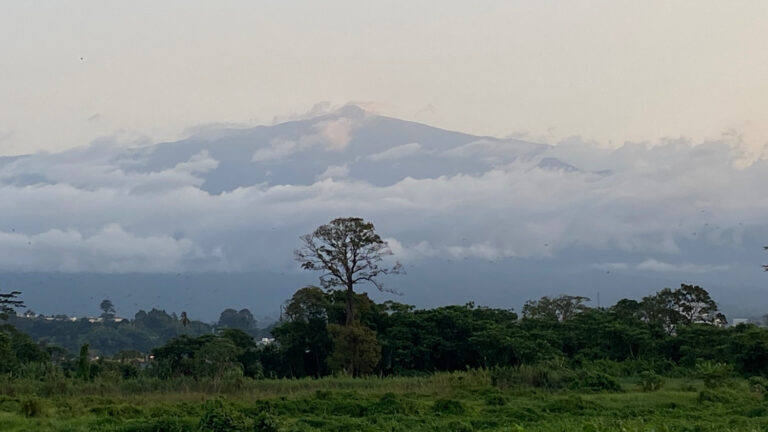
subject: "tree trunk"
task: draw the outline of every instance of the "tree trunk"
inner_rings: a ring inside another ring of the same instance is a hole
[[[354,291],[352,287],[348,285],[346,296],[346,326],[350,326],[354,323],[354,319],[353,302]]]

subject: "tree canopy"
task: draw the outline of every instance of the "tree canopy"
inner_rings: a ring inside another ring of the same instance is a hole
[[[375,231],[374,224],[357,217],[333,219],[330,223],[321,226],[311,233],[301,236],[303,246],[295,251],[295,257],[303,269],[322,272],[320,279],[321,285],[327,289],[343,286],[347,292],[346,325],[354,323],[353,297],[354,289],[357,284],[368,282],[383,292],[384,288],[379,278],[381,275],[402,273],[401,265],[397,263],[390,267],[381,265],[384,257],[393,254],[386,243]]]
[[[102,311],[101,317],[106,318],[113,318],[116,314],[116,309],[111,300],[105,298],[100,304],[100,308]]]
[[[17,291],[13,291],[9,293],[0,293],[0,319],[7,319],[7,316],[15,313],[15,308],[25,307],[23,301],[17,298],[22,292]]]

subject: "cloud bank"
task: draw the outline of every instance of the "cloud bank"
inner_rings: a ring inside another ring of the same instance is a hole
[[[133,149],[104,143],[66,152],[0,159],[0,262],[0,270],[90,272],[246,271],[267,268],[293,269],[292,251],[298,244],[298,236],[335,217],[357,215],[374,221],[400,261],[413,262],[424,259],[557,259],[565,251],[581,250],[591,254],[634,254],[639,258],[631,264],[607,261],[595,264],[601,269],[699,273],[727,269],[730,263],[697,262],[721,260],[723,255],[702,256],[697,250],[721,250],[725,255],[741,249],[750,230],[765,232],[768,219],[768,195],[761,186],[768,184],[768,162],[760,157],[745,163],[737,145],[724,141],[697,143],[677,140],[657,143],[630,143],[612,150],[573,140],[552,147],[520,141],[462,136],[453,140],[447,131],[425,130],[438,136],[431,145],[423,136],[410,136],[410,124],[368,115],[364,118],[342,114],[301,121],[301,128],[287,133],[284,124],[270,127],[252,140],[245,131],[235,139],[224,134],[217,140],[173,143],[172,149],[195,148],[174,160],[173,153],[155,145]],[[211,194],[204,186],[232,173],[233,161],[215,154],[232,141],[245,146],[252,159],[238,162],[268,178],[274,169],[306,171],[303,164],[331,154],[335,159],[302,183],[259,181]],[[366,146],[365,129],[386,120],[389,128],[404,128],[385,144]],[[401,173],[396,181],[377,185],[365,176],[377,170]],[[163,154],[163,165],[149,166]]]

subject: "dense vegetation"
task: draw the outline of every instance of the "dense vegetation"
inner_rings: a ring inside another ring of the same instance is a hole
[[[136,351],[146,353],[176,337],[183,335],[194,336],[209,334],[224,328],[237,328],[258,339],[269,336],[269,330],[265,328],[259,329],[250,311],[243,309],[239,311],[227,309],[222,312],[218,321],[212,324],[187,319],[184,311],[178,316],[174,313],[169,313],[164,310],[153,309],[149,311],[139,310],[132,319],[118,319],[105,313],[98,317],[73,319],[64,315],[46,317],[29,312],[24,315],[16,315],[12,313],[7,316],[7,323],[30,336],[44,346],[63,348],[70,352],[77,352],[83,344],[88,343],[90,347],[90,353],[95,356],[114,356],[122,352]]]
[[[768,404],[765,400],[764,381],[733,379],[725,386],[710,387],[701,380],[692,378],[666,378],[661,389],[649,391],[642,379],[618,378],[618,388],[602,389],[581,386],[567,377],[568,371],[554,364],[541,366],[431,374],[425,377],[309,378],[254,381],[230,378],[222,381],[182,379],[163,381],[139,377],[131,381],[101,376],[92,381],[61,380],[57,381],[15,380],[0,387],[0,423],[3,431],[94,431],[131,432],[184,431],[219,432],[263,431],[267,432],[352,431],[463,431],[514,432],[609,431],[648,432],[656,431],[723,432],[768,431]]]
[[[355,294],[354,305],[360,324],[344,333],[347,307],[346,292],[309,287],[298,290],[286,304],[283,320],[272,329],[276,342],[264,345],[242,330],[223,327],[204,335],[183,334],[151,350],[152,360],[137,352],[95,359],[84,344],[76,356],[51,346],[42,346],[9,324],[0,328],[0,419],[8,430],[109,430],[113,431],[212,430],[495,430],[538,431],[571,430],[678,430],[683,431],[768,430],[768,404],[763,396],[768,386],[768,330],[752,325],[727,326],[714,301],[700,287],[685,285],[676,290],[666,289],[638,301],[625,299],[608,308],[588,308],[584,297],[547,297],[526,303],[520,316],[510,310],[464,305],[421,310],[395,302],[375,303],[365,294]]]
[[[391,301],[377,303],[354,289],[363,279],[381,289],[377,275],[399,272],[399,268],[378,266],[387,250],[370,223],[354,218],[338,219],[303,238],[306,247],[296,255],[305,269],[323,271],[323,288],[308,286],[297,291],[286,303],[281,321],[270,329],[274,342],[258,343],[253,337],[261,335],[249,311],[224,310],[218,324],[211,326],[156,310],[136,313],[135,320],[113,321],[115,306],[105,299],[101,322],[14,318],[13,309],[24,306],[15,293],[0,295],[0,316],[12,324],[0,326],[0,422],[4,430],[213,431],[403,430],[492,431],[717,431],[768,430],[768,329],[742,324],[730,327],[708,292],[699,286],[682,284],[678,289],[667,288],[640,300],[624,299],[607,308],[590,308],[586,297],[561,295],[526,302],[519,315],[511,310],[466,305],[421,309]],[[92,351],[91,342],[98,347],[98,357]]]

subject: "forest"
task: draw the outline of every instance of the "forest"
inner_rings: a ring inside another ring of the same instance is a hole
[[[6,322],[0,333],[0,417],[11,430],[465,430],[766,430],[768,417],[768,330],[751,324],[730,326],[704,288],[685,284],[638,300],[624,299],[607,308],[587,308],[585,297],[560,295],[527,302],[520,313],[470,304],[423,309],[390,301],[377,304],[365,294],[355,294],[353,305],[360,323],[344,332],[347,302],[344,290],[326,290],[311,286],[300,289],[286,302],[283,320],[270,329],[275,341],[264,345],[242,329],[221,326],[212,334],[181,334],[146,352],[122,350],[111,356],[94,356],[86,343],[76,352],[41,344]],[[691,423],[688,416],[704,412],[711,413]]]

